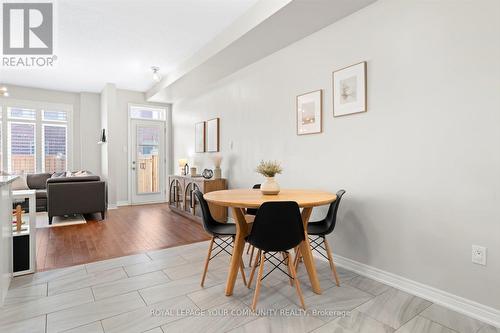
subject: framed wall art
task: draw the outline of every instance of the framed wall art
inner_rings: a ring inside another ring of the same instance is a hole
[[[219,118],[216,118],[206,121],[206,145],[205,143],[206,152],[218,152],[219,150]]]
[[[337,117],[367,111],[367,83],[366,72],[367,62],[361,62],[333,72],[333,111],[334,117]]]
[[[205,152],[205,122],[200,122],[195,124],[195,151],[196,153],[200,153]]]
[[[297,135],[302,135],[318,133],[322,133],[322,90],[317,90],[297,96],[296,101]]]

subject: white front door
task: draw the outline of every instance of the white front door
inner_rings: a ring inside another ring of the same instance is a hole
[[[140,204],[158,202],[165,202],[165,169],[166,165],[165,152],[165,121],[155,121],[130,119],[130,133],[131,137],[129,150],[131,155],[130,158],[131,204]]]

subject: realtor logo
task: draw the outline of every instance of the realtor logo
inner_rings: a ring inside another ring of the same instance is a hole
[[[53,53],[53,3],[3,3],[3,55],[49,55]]]

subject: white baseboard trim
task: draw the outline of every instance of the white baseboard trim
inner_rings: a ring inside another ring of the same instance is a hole
[[[164,201],[154,201],[138,203],[132,203],[129,201],[118,201],[115,207],[128,206],[136,206],[152,204],[157,204],[168,203],[168,201]]]
[[[117,205],[115,204],[109,204],[108,202],[108,206],[107,208],[108,210],[112,210],[117,209]]]
[[[334,260],[337,265],[361,275],[383,283],[393,287],[412,294],[448,308],[455,311],[497,327],[500,327],[500,311],[491,307],[482,304],[412,280],[347,258],[338,255],[334,255]],[[319,256],[314,257],[323,260],[327,260]]]

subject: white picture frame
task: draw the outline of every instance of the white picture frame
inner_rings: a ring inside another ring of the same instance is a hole
[[[219,118],[215,118],[206,121],[206,142],[205,146],[206,152],[219,152],[220,147],[219,146]]]
[[[322,131],[322,89],[296,96],[296,105],[297,135],[303,135],[321,133]]]
[[[333,113],[334,117],[338,117],[367,111],[367,80],[366,73],[367,63],[365,61],[341,69],[333,72],[332,76],[333,96]]]
[[[197,153],[201,153],[205,152],[205,130],[206,126],[204,121],[195,124],[195,152]]]

